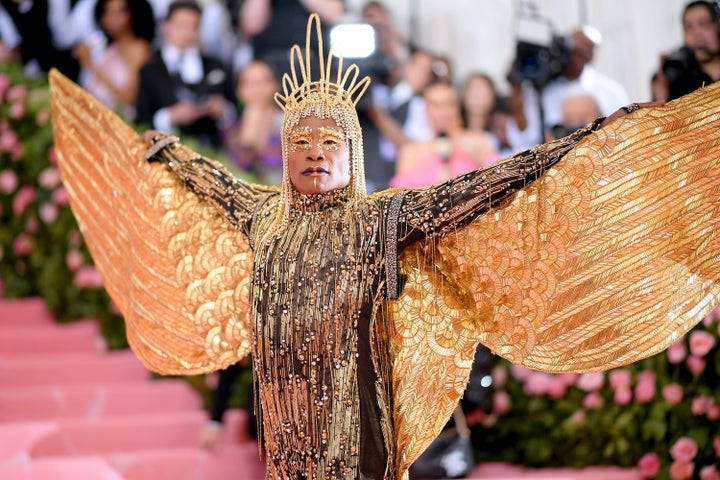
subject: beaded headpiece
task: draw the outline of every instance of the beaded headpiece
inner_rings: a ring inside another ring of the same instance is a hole
[[[358,81],[360,71],[356,64],[351,64],[343,71],[343,57],[338,57],[337,67],[333,68],[333,51],[332,46],[326,58],[323,48],[323,40],[319,16],[313,13],[308,20],[304,55],[300,45],[294,45],[290,52],[290,73],[284,73],[282,80],[282,93],[276,93],[274,98],[276,102],[285,113],[281,130],[283,163],[283,183],[280,209],[278,213],[281,219],[287,219],[290,205],[297,193],[289,177],[288,161],[290,133],[302,118],[310,116],[321,118],[332,118],[343,131],[349,146],[351,155],[351,179],[347,189],[350,200],[366,196],[363,155],[362,134],[355,106],[370,85],[370,78],[366,76]],[[317,78],[313,78],[311,39],[314,29],[317,39],[317,57],[318,73]]]

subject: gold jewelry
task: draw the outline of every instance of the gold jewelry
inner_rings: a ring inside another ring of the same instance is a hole
[[[276,102],[284,112],[284,117],[281,132],[283,164],[283,177],[279,208],[275,220],[266,232],[259,232],[261,243],[283,229],[289,219],[290,209],[298,194],[290,179],[288,164],[288,158],[292,145],[292,139],[301,118],[312,116],[322,119],[332,118],[341,132],[330,128],[349,145],[351,157],[351,180],[345,191],[351,205],[353,200],[366,197],[362,136],[361,130],[355,106],[370,85],[370,78],[366,76],[359,80],[360,72],[358,66],[352,63],[345,70],[342,57],[338,57],[337,68],[333,68],[333,49],[325,56],[320,20],[318,14],[312,14],[308,19],[304,57],[300,45],[293,45],[290,55],[290,73],[284,73],[282,80],[282,92],[277,92],[274,97]],[[317,40],[317,55],[319,71],[316,79],[311,68],[311,38],[314,29]]]

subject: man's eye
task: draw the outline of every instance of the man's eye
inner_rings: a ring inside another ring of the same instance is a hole
[[[324,148],[337,149],[340,145],[340,141],[334,138],[328,138],[323,140],[322,145]]]

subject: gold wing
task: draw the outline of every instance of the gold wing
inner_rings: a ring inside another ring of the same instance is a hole
[[[441,430],[465,388],[476,341],[480,341],[502,357],[529,368],[551,372],[593,372],[624,365],[658,353],[694,326],[720,299],[720,81],[663,107],[642,109],[587,137],[541,178],[516,194],[512,201],[474,220],[467,226],[432,243],[406,252],[400,262],[409,279],[398,301],[390,306],[393,313],[395,419],[401,472],[405,470]]]
[[[246,236],[234,229],[212,205],[203,201],[178,180],[164,165],[147,162],[143,156],[146,149],[136,133],[118,117],[57,71],[51,71],[50,78],[54,140],[63,182],[69,193],[71,207],[106,288],[126,319],[128,342],[145,367],[162,374],[194,374],[223,368],[249,353],[251,346],[251,326],[248,319],[248,288],[252,259]]]

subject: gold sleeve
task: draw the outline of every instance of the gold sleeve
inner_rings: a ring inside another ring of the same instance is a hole
[[[148,162],[144,157],[146,148],[135,132],[113,113],[57,71],[50,73],[53,130],[60,171],[69,194],[71,207],[108,292],[125,318],[128,341],[140,360],[151,370],[164,374],[192,374],[223,368],[249,353],[251,346],[251,328],[248,318],[248,285],[252,264],[252,256],[247,236],[234,227],[239,223],[227,222],[229,213],[241,212],[240,219],[245,218],[254,200],[249,196],[240,200],[230,192],[211,192],[206,200],[186,186],[199,192],[213,173],[210,162],[195,160],[198,156],[182,147],[170,148],[166,154],[177,156],[170,170],[164,164]],[[229,202],[236,210],[217,208],[222,200]],[[186,155],[190,163],[176,161]]]
[[[236,177],[220,162],[206,158],[181,145],[178,138],[161,134],[154,138],[154,142],[145,154],[148,161],[163,163],[173,172],[179,181],[204,201],[214,206],[221,215],[233,226],[249,236],[249,223],[259,203],[267,193],[279,192],[279,188],[248,183]]]

